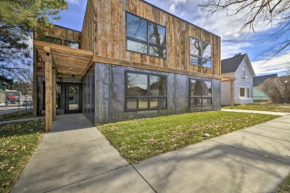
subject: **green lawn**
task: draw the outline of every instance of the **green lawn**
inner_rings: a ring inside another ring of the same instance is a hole
[[[265,122],[277,118],[278,116],[255,114],[237,113],[216,111],[214,112],[208,112],[194,113],[175,115],[127,121],[103,125],[98,127],[102,133],[106,136],[128,162],[133,163],[137,163],[142,160],[167,152],[171,151],[193,144],[203,141],[207,139],[225,134],[237,130]],[[210,137],[205,137],[206,133],[210,134]]]
[[[290,104],[280,104],[262,103],[253,103],[255,104],[240,105],[236,105],[235,104],[234,109],[249,110],[264,111],[279,112],[283,112],[290,113]],[[224,106],[221,108],[230,109],[232,108],[229,106]]]
[[[38,120],[33,121],[0,125],[0,187],[0,192],[6,193],[10,192],[30,158],[42,138],[44,129],[44,121]]]
[[[290,191],[290,173],[288,176],[284,181],[278,188],[276,191],[276,193],[289,193]]]
[[[0,116],[0,122],[5,121],[20,119],[28,118],[33,117],[33,113],[31,112],[19,111],[21,112],[15,112],[7,114],[1,115]]]

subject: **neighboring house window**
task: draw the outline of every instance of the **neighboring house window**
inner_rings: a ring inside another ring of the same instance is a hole
[[[242,65],[242,77],[245,78],[246,76],[245,65]]]
[[[167,77],[165,76],[150,74],[145,73],[129,72],[125,72],[126,83],[125,81],[126,87],[126,98],[125,107],[126,111],[148,110],[165,109],[167,108]]]
[[[246,89],[244,87],[240,87],[240,97],[246,97]]]
[[[126,13],[126,31],[127,41],[126,45],[128,51],[139,52],[137,53],[145,54],[162,58],[166,58],[166,28],[162,26],[152,22],[145,19],[129,13]]]
[[[206,81],[194,79],[190,79],[190,107],[199,106],[203,106],[212,105],[212,82],[210,81]]]
[[[212,67],[211,60],[212,56],[211,55],[211,45],[207,43],[200,40],[194,39],[195,38],[190,38],[190,63],[194,65],[198,65],[204,67],[210,68]]]
[[[80,48],[80,44],[76,42],[65,40],[65,46],[73,48],[78,49]]]
[[[51,37],[46,36],[44,39],[45,42],[51,43],[59,45],[62,45],[62,40],[57,38]]]

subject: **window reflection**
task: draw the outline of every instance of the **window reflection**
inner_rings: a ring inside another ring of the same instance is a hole
[[[147,75],[142,74],[128,73],[127,76],[127,95],[130,96],[146,96],[147,94]]]
[[[211,63],[211,45],[207,43],[200,40],[194,39],[195,38],[190,38],[190,60],[191,64],[196,65],[198,65],[204,67],[211,68],[212,64]]]
[[[166,94],[166,81],[165,77],[161,76],[156,76],[150,75],[150,95],[153,96],[165,96]]]

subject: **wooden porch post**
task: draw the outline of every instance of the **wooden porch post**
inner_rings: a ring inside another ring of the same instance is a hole
[[[230,82],[230,86],[231,100],[231,109],[235,108],[234,107],[234,83],[233,85],[234,81],[232,79]]]
[[[36,56],[37,58],[36,53],[36,49],[37,48],[33,47],[33,53],[34,57],[33,64],[33,87],[32,92],[33,108],[33,116],[37,116],[37,67]]]
[[[44,47],[44,51],[46,52],[45,69],[45,120],[46,122],[45,131],[49,131],[52,130],[52,91],[52,58],[49,47]]]
[[[53,118],[52,118],[54,122],[56,119],[56,71],[55,67],[52,67],[52,97],[53,95],[52,102],[52,114]]]

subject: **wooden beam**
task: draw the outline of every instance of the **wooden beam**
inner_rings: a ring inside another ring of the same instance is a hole
[[[52,118],[54,122],[56,119],[56,70],[54,66],[52,69],[52,97],[53,95],[52,102],[52,115],[53,117]]]
[[[231,109],[235,108],[234,107],[234,81],[230,81],[230,89],[231,97],[230,95],[231,99]]]
[[[76,49],[61,45],[58,45],[51,43],[40,41],[34,40],[33,42],[35,46],[44,47],[49,47],[54,51],[67,52],[65,53],[69,52],[72,55],[80,55],[89,56],[93,56],[93,52],[86,50]]]
[[[46,54],[45,67],[45,120],[46,122],[45,131],[49,131],[52,130],[52,57],[50,53],[48,53]]]

